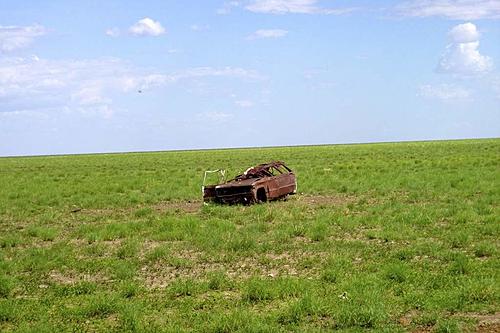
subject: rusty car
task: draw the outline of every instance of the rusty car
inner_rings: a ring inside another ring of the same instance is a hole
[[[275,161],[248,168],[245,172],[230,180],[226,180],[226,171],[222,169],[214,170],[205,172],[202,188],[203,198],[204,202],[213,202],[225,204],[245,204],[260,203],[287,197],[288,195],[295,194],[297,190],[297,183],[295,173],[281,161]],[[205,183],[209,174],[216,174],[219,178],[217,184],[206,185]]]

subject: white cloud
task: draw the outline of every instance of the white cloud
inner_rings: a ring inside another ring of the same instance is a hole
[[[438,65],[438,70],[439,72],[460,74],[469,75],[479,74],[491,71],[493,67],[493,63],[490,57],[481,55],[478,49],[480,43],[478,42],[462,43],[457,43],[447,46],[446,50],[441,59]]]
[[[201,113],[197,113],[196,118],[200,121],[207,121],[219,123],[227,122],[229,120],[233,118],[233,114],[226,113],[222,112],[205,112]]]
[[[338,15],[352,12],[355,8],[345,8],[331,9],[319,7],[317,4],[318,0],[253,0],[244,8],[250,11],[257,13],[280,14],[294,13],[301,14],[334,14]]]
[[[161,23],[150,18],[147,17],[140,20],[133,25],[129,28],[129,32],[134,35],[139,36],[158,36],[163,34],[166,32]]]
[[[253,40],[253,39],[274,38],[280,38],[285,36],[289,33],[288,32],[287,30],[279,29],[261,29],[254,32],[254,33],[247,37],[247,39]]]
[[[461,87],[455,85],[445,84],[441,84],[439,85],[424,85],[420,86],[418,95],[425,98],[430,99],[435,99],[446,102],[461,101],[472,100],[472,96],[471,91]]]
[[[407,1],[396,8],[400,13],[406,16],[417,17],[429,17],[436,16],[459,20],[472,20],[489,18],[492,19],[496,19],[500,18],[500,1],[496,0],[415,0],[411,1]]]
[[[0,113],[12,112],[69,110],[85,113],[102,114],[109,117],[112,113],[114,100],[125,94],[134,94],[140,91],[146,91],[182,81],[207,77],[220,77],[255,80],[263,77],[257,72],[241,68],[225,67],[221,68],[205,67],[192,68],[168,74],[137,68],[124,61],[114,58],[107,58],[91,60],[48,60],[35,57],[26,58],[4,57],[0,59]]]
[[[138,74],[126,75],[121,78],[121,86],[125,92],[136,91],[145,91],[153,89],[175,81],[176,80],[169,76],[168,75],[155,73],[156,74],[146,74],[140,75]]]
[[[121,32],[119,28],[114,27],[106,30],[105,33],[106,35],[112,37],[116,37],[120,36]]]
[[[172,74],[171,78],[176,81],[182,79],[189,78],[210,77],[229,77],[246,79],[257,80],[262,80],[266,78],[256,71],[252,70],[248,70],[243,68],[233,67],[214,68],[212,67],[196,67]]]
[[[190,29],[193,31],[199,32],[202,31],[206,31],[210,29],[210,26],[206,24],[204,25],[203,25],[194,24],[190,26]]]
[[[306,80],[310,80],[317,79],[321,74],[325,73],[325,71],[324,69],[316,68],[311,68],[313,69],[308,69],[303,72],[303,76]]]
[[[35,38],[45,35],[48,31],[43,26],[35,24],[31,26],[0,26],[0,51],[8,52],[27,47],[32,43]]]
[[[35,58],[9,58],[0,60],[0,108],[0,112],[67,110],[90,114],[100,114],[108,118],[113,113],[112,104],[112,96],[125,92],[136,85],[142,85],[149,84],[149,76],[136,73],[123,61],[115,59],[81,60],[68,60],[52,61],[33,57]]]
[[[240,1],[226,1],[222,7],[218,9],[217,9],[216,13],[220,15],[225,15],[229,14],[232,10],[232,9],[240,6]]]
[[[493,63],[491,58],[480,54],[479,49],[479,39],[480,35],[475,25],[471,23],[466,23],[455,26],[449,33],[452,42],[447,46],[445,51],[441,58],[437,68],[438,72],[466,75],[475,75],[485,73],[493,69]]]
[[[473,24],[469,22],[469,23],[460,24],[456,26],[450,30],[449,35],[452,41],[456,43],[466,43],[478,41],[480,37],[480,33],[478,32],[477,27]]]
[[[238,107],[245,108],[250,108],[254,106],[254,103],[252,101],[246,100],[239,100],[235,101],[235,103]]]
[[[71,100],[77,102],[83,106],[88,106],[104,104],[111,104],[112,100],[103,96],[102,97],[101,85],[97,84],[90,85],[81,87],[71,94]]]
[[[102,113],[108,116],[112,113],[112,95],[126,90],[127,79],[131,77],[139,77],[126,64],[117,59],[79,60],[61,60],[53,61],[33,57],[29,58],[0,58],[0,112],[42,111],[57,110],[72,110],[84,113]]]

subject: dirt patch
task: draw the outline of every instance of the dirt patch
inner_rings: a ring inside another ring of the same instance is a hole
[[[417,311],[414,310],[407,313],[400,317],[398,321],[400,325],[406,327],[410,326],[413,320],[417,315],[418,314]]]
[[[424,326],[426,327],[422,327],[416,328],[417,329],[410,331],[413,333],[428,333],[433,331],[433,326]]]
[[[54,283],[66,285],[70,285],[75,284],[81,282],[104,282],[109,280],[103,275],[98,273],[96,274],[80,274],[76,272],[71,271],[63,273],[52,269],[48,276],[48,280]]]
[[[477,326],[476,331],[476,332],[485,333],[496,333],[500,332],[500,323],[481,323]]]
[[[500,324],[500,312],[493,314],[466,314],[465,316],[470,318],[477,319],[478,320],[480,324]]]
[[[143,266],[140,270],[139,275],[145,286],[150,289],[164,288],[170,285],[175,280],[179,278],[186,279],[197,279],[204,276],[209,272],[214,271],[223,270],[223,265],[219,263],[201,263],[191,264],[187,267],[180,267],[161,262],[156,263]]]
[[[187,213],[198,213],[203,205],[203,201],[195,201],[190,200],[182,202],[160,202],[150,207],[154,210],[158,212],[175,211],[179,211]]]
[[[199,213],[204,204],[201,200],[189,200],[185,201],[164,201],[146,206],[138,206],[122,208],[109,208],[93,209],[79,208],[72,207],[69,211],[69,213],[74,215],[81,214],[93,216],[114,215],[130,215],[142,209],[148,209],[148,208],[157,213],[172,212],[180,212],[190,214]],[[337,206],[355,202],[360,198],[355,196],[337,195],[317,195],[301,194],[289,197],[286,203],[299,204],[316,207],[317,206]]]
[[[138,206],[122,208],[112,208],[90,209],[81,208],[77,210],[73,209],[69,211],[72,214],[81,214],[93,216],[117,215],[129,215],[138,211],[142,209],[150,209],[154,211],[159,213],[166,212],[174,212],[195,213],[199,212],[203,205],[203,201],[195,201],[189,200],[187,201],[176,201],[174,202],[170,201],[160,202],[147,206]]]
[[[198,252],[185,251],[181,254],[177,253],[176,257],[192,259],[185,265],[175,266],[168,262],[170,260],[161,260],[152,264],[145,265],[140,269],[139,276],[146,287],[151,289],[164,288],[171,284],[174,280],[179,278],[188,279],[197,279],[205,277],[208,273],[216,271],[222,271],[229,277],[237,280],[249,278],[253,276],[258,276],[270,278],[277,278],[283,276],[298,276],[311,278],[319,276],[320,271],[318,268],[321,264],[315,264],[305,267],[302,263],[304,259],[322,254],[306,252],[271,254],[261,257],[254,256],[250,257],[236,258],[228,262],[218,260],[214,261],[201,257]]]
[[[463,316],[474,319],[478,321],[475,332],[487,333],[491,333],[495,332],[496,333],[500,332],[500,312],[493,314],[466,314]]]
[[[471,330],[471,332],[490,333],[496,333],[500,332],[500,313],[491,314],[469,313],[460,313],[452,316],[464,319],[472,319],[477,321],[475,328]],[[409,327],[413,320],[418,314],[416,311],[412,311],[402,316],[398,321],[404,327]],[[411,332],[432,332],[434,328],[433,326],[425,326],[423,327],[418,327]]]
[[[139,252],[137,255],[141,260],[145,260],[144,259],[147,255],[149,253],[155,249],[160,246],[169,243],[165,241],[158,241],[147,239],[142,242],[142,246],[140,247]]]

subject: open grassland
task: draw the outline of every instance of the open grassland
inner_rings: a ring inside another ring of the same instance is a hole
[[[152,331],[247,332],[359,330],[456,332],[461,331],[499,331],[500,139],[463,141],[172,152],[16,158],[0,158],[0,331],[62,332],[67,331]],[[227,166],[232,176],[251,165],[277,159],[284,161],[297,172],[300,193],[288,200],[252,206],[203,206],[200,201],[202,171]]]

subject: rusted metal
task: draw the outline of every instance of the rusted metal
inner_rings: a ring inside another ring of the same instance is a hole
[[[265,163],[249,168],[243,173],[228,181],[225,180],[225,170],[217,170],[205,172],[202,189],[203,197],[204,202],[214,202],[228,204],[250,204],[260,202],[264,202],[285,197],[291,194],[295,194],[297,189],[296,177],[293,171],[280,161],[273,161],[275,162]],[[206,185],[205,184],[208,173],[220,173],[220,178],[218,184]]]

